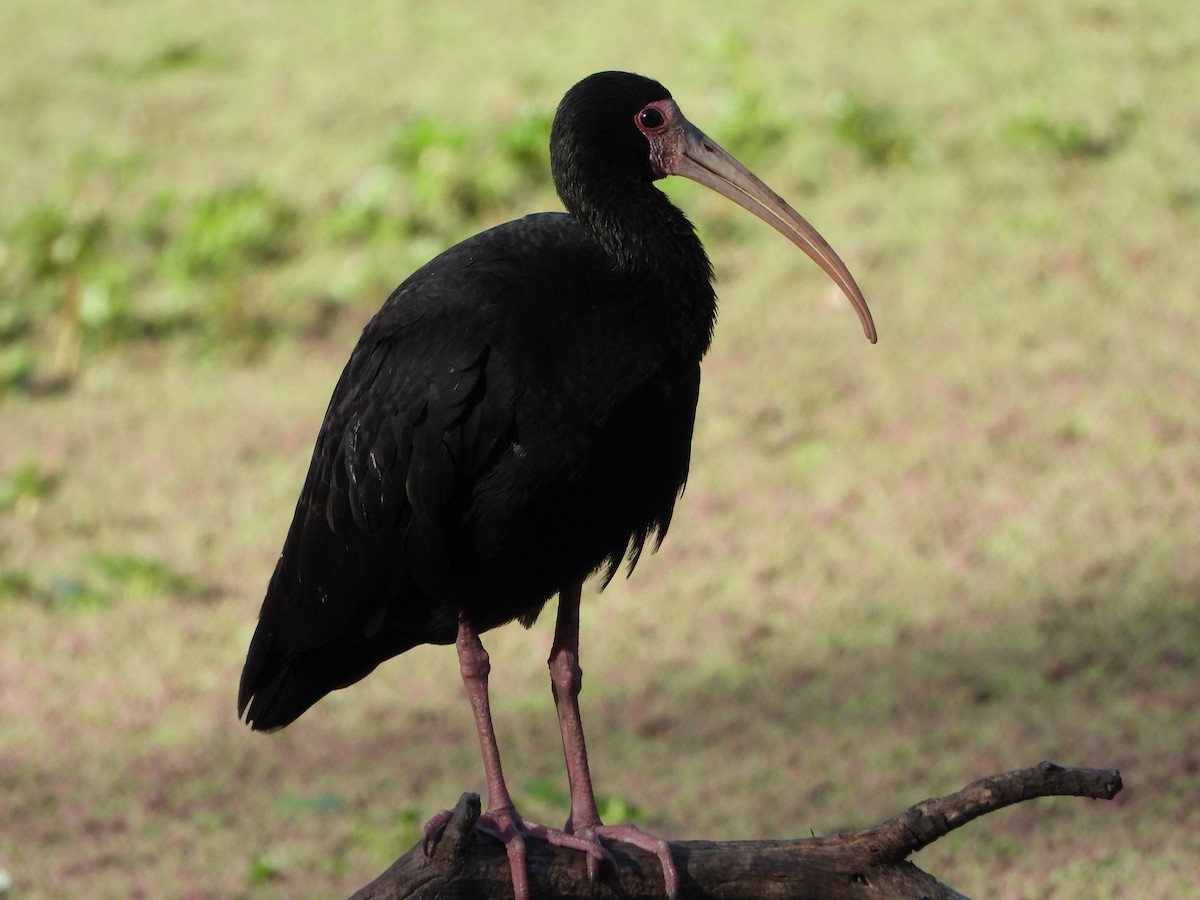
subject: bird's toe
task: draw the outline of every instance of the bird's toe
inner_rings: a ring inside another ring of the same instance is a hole
[[[431,858],[442,835],[447,825],[454,815],[452,810],[443,809],[430,818],[423,827],[422,851],[426,858]]]
[[[630,823],[620,825],[598,825],[588,830],[597,837],[633,846],[655,855],[659,860],[662,869],[667,896],[672,900],[678,896],[680,884],[679,874],[674,862],[670,843],[664,839],[647,833]]]

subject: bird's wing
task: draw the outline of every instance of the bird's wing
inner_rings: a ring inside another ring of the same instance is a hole
[[[285,544],[268,588],[242,677],[238,706],[257,727],[282,727],[327,692],[362,678],[383,660],[420,642],[452,642],[455,581],[449,550],[474,482],[512,442],[513,404],[511,388],[497,367],[489,367],[497,324],[490,310],[504,299],[477,277],[442,283],[435,272],[401,285],[365,330],[332,395]],[[488,302],[475,302],[478,294],[487,294]]]
[[[361,359],[352,361],[332,403],[314,453],[312,470],[300,502],[308,507],[306,514],[322,517],[331,539],[351,543],[378,532],[402,539],[393,549],[402,554],[402,562],[394,554],[382,561],[388,570],[402,570],[421,592],[441,602],[454,594],[448,555],[451,528],[474,481],[511,438],[512,416],[510,393],[488,362],[493,348],[483,335],[454,333],[452,323],[426,322],[366,348]]]

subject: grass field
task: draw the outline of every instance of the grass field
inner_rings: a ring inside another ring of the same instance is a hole
[[[83,3],[68,21],[54,4],[0,4],[0,573],[0,897],[318,897],[349,893],[413,843],[423,819],[483,782],[471,721],[450,649],[415,649],[271,738],[250,734],[233,713],[239,668],[332,385],[361,327],[396,281],[458,237],[535,209],[557,208],[545,167],[548,115],[575,79],[605,67],[637,70],[666,82],[687,114],[813,220],[853,269],[874,310],[881,342],[869,347],[844,299],[801,254],[744,211],[687,184],[667,188],[698,225],[718,273],[722,316],[706,367],[690,481],[662,551],[583,607],[584,711],[597,786],[608,813],[680,838],[795,837],[869,823],[985,774],[1039,762],[1120,767],[1127,789],[1112,803],[1046,799],[984,818],[918,855],[917,863],[969,895],[984,897],[1178,897],[1200,892],[1200,104],[1200,18],[1173,2],[836,3],[613,3],[600,8],[499,1],[466,12],[429,3]],[[565,779],[544,667],[553,621],[489,634],[498,733],[518,802],[531,818],[558,823],[567,812]]]

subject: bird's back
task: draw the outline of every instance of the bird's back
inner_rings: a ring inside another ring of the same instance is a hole
[[[238,708],[257,730],[283,727],[326,693],[357,681],[386,659],[420,643],[452,643],[460,608],[480,632],[517,618],[530,623],[553,593],[602,566],[610,577],[628,550],[634,561],[648,538],[664,533],[687,472],[699,377],[699,356],[674,345],[671,317],[659,303],[664,285],[619,278],[583,230],[566,214],[541,214],[499,226],[453,247],[405,280],[365,329],[333,393],[286,541],[269,586],[242,676]]]

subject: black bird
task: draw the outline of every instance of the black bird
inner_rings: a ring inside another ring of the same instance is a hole
[[[808,253],[848,295],[871,342],[876,335],[865,300],[839,256],[791,207],[686,119],[666,89],[656,81],[624,72],[592,74],[569,90],[557,110],[550,141],[552,177],[567,212],[536,214],[487,230],[444,252],[403,281],[365,328],[332,394],[286,541],[266,593],[240,682],[238,711],[255,731],[287,726],[328,692],[354,684],[382,662],[419,644],[455,644],[480,740],[490,798],[482,829],[506,842],[516,897],[529,897],[522,836],[584,850],[592,876],[605,855],[600,837],[629,842],[658,854],[671,895],[679,885],[668,845],[630,826],[602,826],[594,799],[579,715],[578,612],[583,581],[598,570],[607,584],[626,557],[631,571],[647,543],[661,543],[688,472],[702,358],[710,344],[717,310],[710,263],[691,223],[653,184],[671,173],[697,180],[761,217]],[[562,831],[522,822],[502,777],[487,695],[488,656],[477,635],[516,619],[528,628],[555,593],[560,604],[549,664],[571,791],[571,815]],[[427,836],[445,819],[432,819]]]

